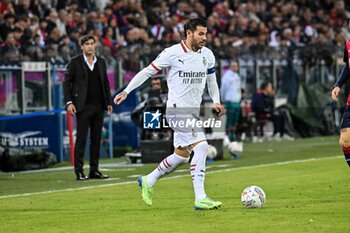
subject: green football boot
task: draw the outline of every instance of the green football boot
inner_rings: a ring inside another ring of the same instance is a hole
[[[141,176],[138,178],[138,182],[142,192],[142,198],[145,203],[150,206],[152,205],[152,199],[153,191],[153,187],[151,187],[147,184],[146,177],[147,176]]]
[[[222,204],[222,202],[212,200],[212,199],[208,197],[206,197],[201,200],[202,201],[195,201],[195,210],[207,210],[218,209]]]

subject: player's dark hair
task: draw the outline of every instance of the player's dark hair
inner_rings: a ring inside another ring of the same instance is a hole
[[[88,40],[93,40],[95,44],[95,41],[96,43],[94,36],[90,35],[86,35],[82,37],[81,37],[80,41],[80,45],[84,45]]]
[[[194,19],[190,19],[184,26],[184,38],[188,37],[187,36],[186,32],[188,31],[186,30],[191,30],[189,31],[194,32],[196,30],[197,26],[207,27],[207,24],[205,19],[201,18],[192,18]]]

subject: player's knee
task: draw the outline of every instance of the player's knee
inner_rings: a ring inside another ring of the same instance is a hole
[[[207,142],[208,141],[204,141],[199,144],[207,153],[209,149],[209,146]]]
[[[199,151],[204,154],[207,154],[209,150],[209,146],[207,142],[208,141],[202,141],[198,143],[192,148],[197,148],[194,150]]]
[[[203,140],[201,141],[191,145],[192,148],[199,147],[200,147],[205,150],[208,150],[209,146],[208,147],[208,142],[205,140]]]

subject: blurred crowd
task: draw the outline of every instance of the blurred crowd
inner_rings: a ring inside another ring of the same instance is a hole
[[[66,64],[72,56],[80,52],[79,39],[82,35],[90,34],[95,36],[97,43],[97,54],[106,58],[109,63],[118,60],[139,61],[152,59],[164,48],[180,41],[182,37],[183,26],[187,19],[198,16],[207,18],[208,27],[207,46],[213,50],[217,58],[248,59],[260,58],[265,59],[282,59],[298,57],[304,60],[306,64],[321,58],[331,63],[337,57],[342,56],[344,43],[350,36],[349,20],[350,16],[350,4],[345,4],[345,1],[331,0],[312,1],[304,0],[173,0],[166,1],[152,0],[21,0],[0,0],[0,62],[37,61],[50,61],[56,63]]]

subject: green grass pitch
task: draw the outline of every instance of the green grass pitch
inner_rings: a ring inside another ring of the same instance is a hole
[[[232,160],[226,152],[224,160],[207,163],[206,190],[209,196],[223,202],[222,209],[209,211],[195,211],[192,183],[187,164],[160,181],[155,188],[153,207],[146,206],[141,200],[139,188],[136,183],[136,176],[150,172],[157,164],[149,164],[141,166],[102,166],[101,170],[113,178],[101,181],[95,180],[84,182],[76,182],[72,169],[52,170],[41,172],[0,173],[0,233],[33,232],[46,232],[50,233],[61,232],[138,232],[142,233],[155,232],[272,232],[311,232],[350,232],[350,169],[346,164],[337,143],[337,137],[317,137],[289,142],[269,142],[254,144],[246,143],[240,160]],[[243,189],[250,185],[257,185],[263,188],[267,197],[266,205],[259,209],[245,209],[240,202],[240,196]],[[110,163],[110,160],[105,160],[101,163]]]

